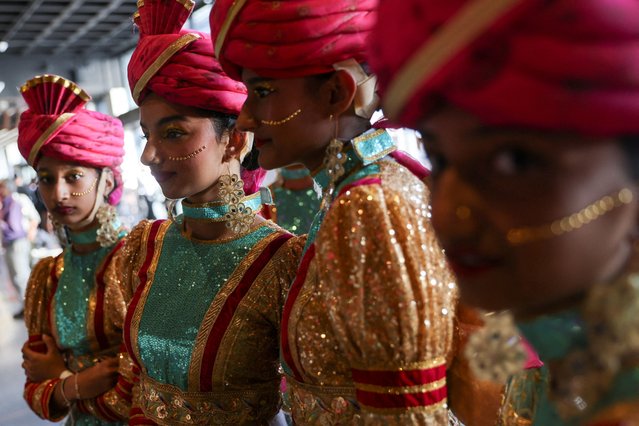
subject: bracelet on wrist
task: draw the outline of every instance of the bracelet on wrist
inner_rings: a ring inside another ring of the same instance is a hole
[[[60,375],[59,376],[60,379],[65,379],[73,375],[73,371],[72,373],[71,371],[67,369],[63,371],[62,371]]]
[[[62,398],[66,406],[67,407],[71,407],[71,402],[67,397],[65,393],[65,388],[64,390],[65,383],[69,377],[70,376],[66,376],[60,383],[60,390]]]
[[[78,381],[78,373],[74,374],[74,387],[76,395],[76,400],[80,400],[81,398],[79,390]]]

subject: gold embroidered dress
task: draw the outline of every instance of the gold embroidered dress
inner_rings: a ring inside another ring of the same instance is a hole
[[[280,382],[278,341],[281,311],[286,293],[292,281],[304,240],[295,237],[268,221],[227,240],[204,241],[183,235],[181,216],[174,221],[143,222],[133,229],[127,241],[127,261],[123,268],[126,284],[133,296],[127,316],[124,336],[126,345],[137,367],[131,424],[201,424],[256,425],[266,424],[277,414],[281,404],[279,389]]]
[[[394,142],[385,130],[372,130],[350,141],[346,147],[345,173],[336,186],[336,197],[326,213],[320,212],[312,225],[304,256],[286,302],[282,324],[282,353],[295,423],[301,425],[419,424],[440,425],[448,422],[446,399],[446,360],[451,347],[456,287],[430,224],[428,191],[422,180],[428,172],[414,160],[396,149]],[[329,180],[325,169],[314,177],[325,188]]]
[[[131,363],[122,346],[122,329],[126,308],[126,300],[121,290],[119,269],[117,265],[122,243],[118,242],[113,246],[100,248],[87,254],[77,254],[70,245],[60,255],[43,259],[34,267],[28,285],[25,304],[25,319],[31,347],[36,350],[47,351],[41,336],[50,334],[67,359],[67,368],[73,372],[77,372],[93,365],[100,356],[120,356],[120,377],[115,387],[97,398],[77,400],[70,411],[75,425],[97,425],[120,424],[128,418],[131,398]],[[68,414],[70,410],[51,410],[54,387],[62,380],[57,378],[38,382],[27,381],[24,390],[24,396],[31,409],[39,416],[47,420],[58,421]]]

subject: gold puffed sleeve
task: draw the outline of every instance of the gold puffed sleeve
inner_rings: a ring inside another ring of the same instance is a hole
[[[46,352],[46,346],[43,341],[43,335],[52,335],[48,317],[49,302],[52,296],[52,283],[51,274],[55,272],[57,258],[48,257],[39,261],[32,270],[27,286],[25,301],[25,323],[29,335],[28,340],[31,348],[39,352]],[[38,382],[26,381],[23,395],[25,400],[33,412],[41,418],[52,421],[60,421],[69,411],[63,408],[52,410],[56,405],[51,403],[55,387],[61,380],[56,378]]]
[[[125,254],[123,248],[125,244],[125,239],[116,246],[108,259],[108,264],[104,265],[104,318],[103,322],[104,332],[110,343],[117,346],[117,357],[119,358],[118,379],[114,387],[103,394],[95,398],[78,401],[77,405],[79,410],[106,421],[116,421],[128,419],[132,397],[133,367],[132,362],[122,342],[122,333],[127,305],[130,299],[129,295],[124,293],[121,281],[120,258]]]
[[[447,425],[446,386],[446,359],[451,349],[454,311],[456,303],[456,286],[429,220],[428,192],[425,186],[406,169],[394,163],[384,162],[379,183],[352,186],[335,200],[318,233],[316,244],[319,277],[333,329],[351,367],[357,398],[365,424],[410,425]]]
[[[119,282],[122,296],[128,303],[131,299],[139,283],[137,273],[144,259],[145,253],[145,236],[147,236],[153,222],[149,220],[143,220],[137,224],[125,238],[124,244],[115,260],[115,266],[117,271],[119,271]]]

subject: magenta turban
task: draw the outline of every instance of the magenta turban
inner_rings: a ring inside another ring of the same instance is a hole
[[[214,55],[210,37],[204,33],[181,30],[194,6],[194,2],[182,0],[145,0],[139,3],[139,9],[133,18],[140,31],[140,39],[128,65],[128,79],[134,100],[139,104],[150,91],[173,103],[223,113],[238,115],[246,98],[246,89],[244,85],[228,77],[222,70]]]
[[[568,131],[597,136],[614,136],[639,133],[639,2],[632,0],[474,0],[381,0],[379,20],[371,39],[370,62],[378,76],[384,100],[382,106],[391,119],[411,127],[442,101],[455,105],[475,115],[487,124],[529,127],[553,131]]]
[[[124,136],[122,124],[119,120],[101,113],[84,109],[84,105],[92,98],[74,83],[61,77],[53,75],[42,75],[29,80],[21,88],[22,95],[29,108],[21,114],[19,125],[18,147],[23,156],[31,166],[36,167],[41,155],[96,168],[108,168],[112,170],[116,181],[116,186],[109,196],[109,203],[115,205],[121,199],[122,183],[120,168],[124,154]]]

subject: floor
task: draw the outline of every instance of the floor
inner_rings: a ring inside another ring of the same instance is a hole
[[[17,294],[8,281],[4,260],[0,255],[0,426],[41,426],[48,423],[38,418],[29,408],[22,397],[24,375],[21,365],[22,360],[20,350],[27,337],[27,333],[23,321],[13,319],[12,314],[19,306]]]

